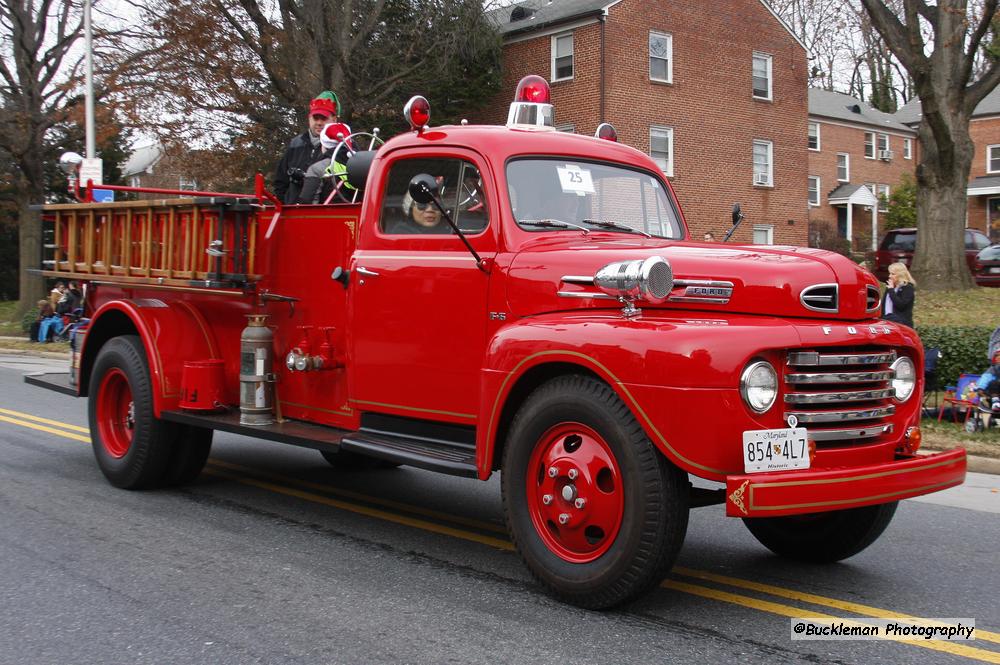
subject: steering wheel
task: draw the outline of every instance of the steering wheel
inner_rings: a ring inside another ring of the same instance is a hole
[[[384,144],[384,140],[379,135],[379,129],[375,128],[370,132],[356,132],[342,139],[335,149],[331,157],[329,171],[324,177],[330,177],[335,179],[334,189],[323,203],[328,204],[336,196],[341,202],[355,203],[361,191],[347,184],[345,163],[358,151],[355,147],[363,140],[367,140],[368,144],[367,150],[376,150]],[[341,162],[338,158],[345,154],[347,159]],[[338,172],[338,166],[342,170]]]
[[[469,212],[475,212],[481,210],[484,205],[482,199],[482,183],[481,178],[466,178],[462,183],[459,194],[459,209]]]

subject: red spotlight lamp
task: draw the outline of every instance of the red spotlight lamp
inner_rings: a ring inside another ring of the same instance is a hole
[[[528,75],[521,79],[516,89],[515,98],[510,107],[507,123],[508,128],[539,130],[554,130],[554,111],[551,103],[550,88],[545,79],[537,75]]]

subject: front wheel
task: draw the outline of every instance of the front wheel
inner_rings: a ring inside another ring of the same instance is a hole
[[[627,407],[607,385],[591,377],[573,375],[555,378],[535,390],[519,411],[512,424],[504,453],[502,480],[504,511],[511,537],[533,575],[561,599],[586,608],[603,609],[632,600],[661,581],[677,556],[686,531],[689,506],[686,474],[668,462],[651,443]]]
[[[745,518],[744,523],[753,536],[762,544],[776,554],[801,561],[816,563],[830,563],[851,557],[871,545],[886,529],[896,510],[898,501],[884,504],[844,510],[771,518]]]

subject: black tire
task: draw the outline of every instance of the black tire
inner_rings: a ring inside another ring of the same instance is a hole
[[[682,545],[688,522],[689,492],[687,476],[656,449],[630,411],[607,385],[589,376],[567,375],[550,380],[535,390],[519,410],[511,426],[503,457],[502,489],[504,510],[510,536],[534,577],[561,600],[589,609],[605,609],[633,600],[660,582],[670,569]],[[592,508],[599,515],[617,515],[617,529],[594,527]],[[565,527],[556,525],[549,516],[553,510],[570,518]],[[591,463],[579,471],[574,455],[578,450]],[[584,509],[566,498],[588,496]],[[554,494],[546,493],[549,486],[558,488]],[[584,446],[598,453],[592,456]]]
[[[884,504],[844,510],[774,518],[745,518],[744,522],[750,532],[763,545],[780,556],[812,563],[830,563],[851,557],[871,545],[886,529],[896,510],[898,501]]]
[[[346,470],[357,471],[396,468],[401,464],[358,454],[347,451],[340,450],[335,452],[325,451],[319,451],[325,460],[333,467],[339,470]]]
[[[187,425],[177,427],[172,453],[162,482],[163,486],[177,486],[191,483],[199,476],[205,465],[210,453],[214,431],[210,429]]]
[[[95,361],[90,380],[88,408],[92,445],[99,468],[112,485],[125,489],[139,489],[155,487],[162,483],[171,461],[177,430],[174,424],[157,419],[153,415],[152,389],[145,351],[138,337],[130,335],[112,338],[102,347]]]

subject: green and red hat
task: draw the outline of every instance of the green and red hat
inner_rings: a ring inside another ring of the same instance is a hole
[[[317,114],[329,117],[335,116],[339,116],[341,112],[341,106],[337,95],[331,91],[323,91],[315,98],[311,100],[309,108],[310,115]]]

